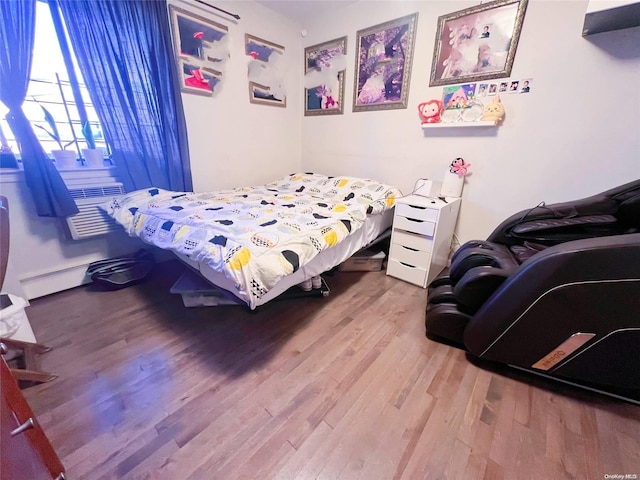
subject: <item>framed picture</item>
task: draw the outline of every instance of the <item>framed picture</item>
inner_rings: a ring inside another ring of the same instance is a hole
[[[215,86],[221,81],[222,76],[222,72],[215,70],[211,68],[198,66],[197,64],[182,60],[179,60],[178,64],[180,72],[181,90],[186,92],[211,96],[215,90]]]
[[[435,86],[479,81],[510,76],[528,0],[497,0],[439,17],[429,86]]]
[[[418,13],[414,13],[382,24],[358,31],[354,86],[353,112],[389,109],[401,109],[407,107],[407,103]]]
[[[286,94],[283,83],[283,75],[279,68],[280,60],[284,54],[285,47],[245,33],[245,54],[253,58],[249,63],[248,71],[249,85],[249,95],[251,103],[276,106],[282,107],[286,107]]]
[[[347,36],[343,37],[305,48],[305,116],[329,115],[334,114],[343,114],[345,62]]]
[[[286,97],[282,98],[278,98],[271,92],[271,88],[266,85],[262,85],[255,82],[249,82],[249,88],[250,102],[256,104],[271,105],[273,106],[286,107]]]
[[[179,73],[182,91],[210,96],[214,93],[215,85],[221,81],[222,75],[222,66],[228,55],[227,41],[228,27],[172,5],[169,6],[174,47],[176,54],[176,63]]]
[[[443,105],[446,110],[455,109],[460,109],[469,108],[476,96],[476,84],[467,84],[443,87]]]

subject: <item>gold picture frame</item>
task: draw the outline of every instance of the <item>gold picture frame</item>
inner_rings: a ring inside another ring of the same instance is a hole
[[[528,0],[498,0],[444,15],[439,17],[429,86],[469,83],[510,76],[527,6]]]
[[[418,13],[412,14],[361,30],[357,31],[355,75],[354,83],[353,112],[395,109],[403,109],[407,107]]]

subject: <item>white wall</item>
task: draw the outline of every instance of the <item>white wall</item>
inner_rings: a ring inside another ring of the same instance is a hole
[[[300,170],[301,134],[300,112],[302,107],[300,90],[302,61],[300,27],[295,23],[252,1],[214,3],[221,8],[241,16],[238,22],[189,0],[181,1],[174,0],[175,5],[229,26],[231,56],[226,64],[222,83],[216,86],[214,97],[207,97],[186,93],[182,95],[187,124],[194,191],[208,191],[239,186],[262,184]],[[249,59],[244,50],[244,40],[245,32],[285,47],[282,69],[285,76],[285,85],[288,94],[286,108],[250,103],[247,70]]]
[[[639,3],[635,0],[588,0],[587,13],[617,8],[623,6],[627,6]]]
[[[368,176],[398,185],[405,192],[411,192],[417,177],[440,179],[454,157],[462,157],[472,164],[471,175],[467,177],[457,231],[460,241],[486,237],[499,222],[511,214],[544,201],[548,203],[579,198],[640,178],[640,27],[586,37],[580,36],[588,1],[554,1],[530,0],[510,78],[534,78],[531,93],[524,95],[501,95],[506,111],[505,123],[497,129],[442,129],[422,130],[416,107],[419,102],[442,96],[442,87],[428,87],[438,16],[476,5],[478,2],[422,1],[362,1],[304,26],[310,34],[304,39],[303,47],[347,35],[349,62],[346,75],[345,115],[302,118],[302,150],[303,170],[340,175]],[[419,16],[408,106],[406,110],[352,112],[356,31],[417,11]]]

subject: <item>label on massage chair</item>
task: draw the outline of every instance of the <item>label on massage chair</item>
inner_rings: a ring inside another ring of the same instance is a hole
[[[578,349],[596,335],[592,333],[575,333],[553,350],[534,364],[531,367],[542,370],[548,370],[552,367],[566,358],[572,353]]]

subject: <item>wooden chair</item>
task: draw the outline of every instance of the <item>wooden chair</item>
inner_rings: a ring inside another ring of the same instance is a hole
[[[0,337],[0,343],[3,343],[10,350],[5,358],[10,358],[12,353],[14,359],[20,357],[21,364],[25,368],[10,368],[11,372],[17,380],[21,380],[37,382],[47,382],[55,379],[57,375],[41,371],[38,367],[37,355],[50,351],[51,347],[37,343],[23,341],[6,337]],[[9,210],[7,198],[0,195],[0,292],[4,283],[8,264],[9,244],[10,246],[9,235]]]

